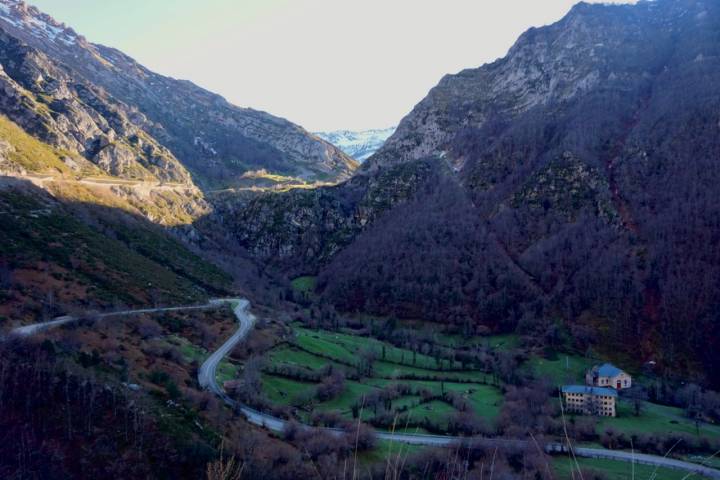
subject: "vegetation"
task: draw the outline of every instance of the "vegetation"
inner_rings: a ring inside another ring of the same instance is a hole
[[[626,10],[581,6],[570,14],[572,18],[524,37],[507,59],[447,78],[407,117],[405,125],[365,168],[364,178],[304,195],[278,195],[253,201],[235,225],[243,244],[263,259],[293,271],[318,271],[318,293],[341,311],[435,321],[470,334],[483,326],[496,334],[520,331],[542,338],[561,323],[578,341],[578,352],[592,347],[604,354],[621,355],[638,363],[653,360],[660,374],[669,378],[681,376],[720,390],[719,292],[720,256],[715,239],[720,237],[718,146],[715,117],[718,83],[710,80],[718,66],[705,63],[698,52],[716,49],[717,12],[706,12],[695,3],[688,11],[708,19],[701,27],[678,16],[680,1],[643,3]],[[565,46],[581,53],[568,60],[572,71],[595,72],[599,63],[614,73],[614,80],[596,78],[589,86],[579,77],[568,82],[562,93],[547,86],[566,76],[568,64],[541,60],[545,45]],[[575,19],[589,20],[587,35],[572,45],[566,43]],[[620,39],[621,48],[596,51],[597,45]],[[670,32],[688,47],[676,56]],[[553,81],[539,81],[527,72],[540,69]],[[427,158],[438,142],[442,145],[442,158]],[[657,30],[655,19],[669,26]]]
[[[30,172],[64,174],[71,174],[70,168],[62,162],[58,151],[34,138],[28,134],[18,126],[3,115],[0,115],[0,140],[3,140],[9,144],[9,149],[6,154],[8,159],[16,163]]]
[[[184,246],[157,228],[139,219],[125,219],[114,210],[95,206],[82,207],[82,217],[93,219],[85,224],[69,208],[36,192],[1,190],[0,195],[0,221],[5,226],[0,232],[0,242],[4,245],[0,261],[5,262],[8,277],[5,303],[2,313],[19,320],[33,313],[60,314],[79,305],[95,304],[106,308],[117,304],[144,305],[159,303],[186,304],[196,302],[225,291],[230,279],[216,267],[187,250]]]
[[[316,277],[310,276],[304,276],[293,279],[292,284],[292,288],[302,294],[309,294],[313,293],[316,287]]]
[[[665,480],[682,480],[688,477],[685,471],[639,464],[633,465],[629,462],[625,462],[601,459],[593,459],[577,458],[577,465],[574,460],[567,458],[555,458],[552,462],[553,469],[557,475],[558,480],[572,480],[578,478],[578,464],[585,480],[601,479],[606,480],[627,480],[655,478]],[[704,478],[697,475],[693,478]]]
[[[685,433],[693,436],[697,435],[709,438],[720,439],[720,426],[709,424],[705,422],[695,423],[692,419],[688,418],[685,412],[680,408],[648,403],[644,404],[640,415],[636,416],[633,408],[629,401],[621,400],[618,406],[618,417],[605,419],[598,422],[598,431],[602,433],[608,431],[613,431],[629,435],[647,433],[672,434]]]
[[[416,352],[374,338],[335,331],[315,330],[295,325],[293,329],[294,336],[289,344],[280,344],[266,352],[261,383],[261,393],[271,405],[288,409],[282,415],[295,416],[304,421],[336,424],[337,422],[360,418],[380,428],[421,428],[425,431],[446,432],[458,428],[450,424],[453,418],[465,411],[470,417],[482,419],[490,426],[498,419],[503,398],[497,387],[490,385],[491,375],[469,368],[463,369],[460,363]]]
[[[534,377],[548,379],[553,385],[558,386],[568,384],[584,384],[585,374],[592,366],[598,364],[598,360],[565,353],[552,353],[549,358],[542,356],[534,355],[526,365],[532,370]]]
[[[249,199],[225,196],[205,221],[194,223],[209,209],[199,193],[152,192],[146,197],[124,185],[105,195],[71,180],[98,170],[73,152],[60,152],[33,139],[5,118],[0,118],[0,149],[10,169],[54,177],[44,188],[0,186],[0,320],[4,327],[78,310],[86,319],[35,338],[0,342],[0,478],[173,478],[209,476],[281,479],[342,477],[550,479],[554,473],[539,442],[561,439],[598,444],[611,449],[698,457],[720,451],[720,356],[720,239],[717,49],[720,9],[701,2],[665,1],[618,7],[578,5],[567,21],[525,34],[510,57],[444,80],[408,117],[395,137],[362,174],[326,189],[290,177],[303,171],[321,181],[342,178],[356,166],[331,148],[324,148],[324,165],[300,157],[315,141],[293,127],[247,109],[234,109],[188,83],[150,75],[138,66],[117,77],[105,75],[118,54],[97,46],[74,62],[90,62],[87,68],[60,68],[53,59],[3,33],[0,43],[8,93],[2,107],[40,135],[87,143],[88,155],[118,176],[187,181],[185,169],[169,151],[177,152],[206,186],[244,185],[292,192]],[[291,421],[276,437],[249,425],[215,396],[198,390],[196,369],[236,324],[221,314],[146,316],[126,322],[93,322],[93,311],[126,305],[185,304],[228,292],[233,279],[190,249],[227,251],[233,271],[245,270],[245,248],[267,262],[248,265],[275,286],[258,295],[279,312],[272,329],[237,349],[217,373],[233,398]],[[563,414],[556,387],[579,382],[596,357],[626,360],[628,368],[645,374],[634,389],[620,394],[617,419]],[[414,451],[411,458],[379,454],[373,428],[465,436],[468,443],[454,449]],[[582,478],[682,477],[676,472],[602,460],[581,460]],[[560,478],[578,478],[569,459],[556,459],[553,466]],[[143,124],[162,134],[164,148],[148,133],[120,135]],[[93,123],[124,127],[98,140]],[[270,267],[280,266],[289,277],[314,272],[284,284]],[[190,248],[153,223],[176,227]],[[268,121],[284,142],[263,134]],[[299,428],[295,420],[338,430]],[[253,131],[239,136],[237,126],[250,124]],[[432,331],[417,327],[427,321],[439,326]],[[61,110],[87,121],[67,121]],[[51,90],[73,98],[64,104]],[[548,54],[548,44],[568,54]]]

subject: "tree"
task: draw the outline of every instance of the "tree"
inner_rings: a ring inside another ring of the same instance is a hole
[[[375,432],[372,428],[360,422],[355,422],[345,430],[347,442],[353,448],[357,448],[358,451],[362,451],[371,449],[375,446],[377,439]]]
[[[636,417],[641,415],[643,409],[646,401],[648,397],[647,391],[641,386],[636,385],[631,388],[625,391],[625,395],[630,399],[633,407],[633,412]]]
[[[374,367],[374,363],[377,356],[375,351],[371,348],[364,348],[360,353],[360,357],[358,365],[358,371],[362,376],[369,377],[373,375]]]
[[[329,400],[338,396],[345,390],[345,377],[341,370],[335,369],[320,383],[316,389],[316,396],[320,402]]]
[[[248,400],[256,400],[260,395],[262,391],[262,383],[261,379],[262,365],[262,359],[259,357],[252,357],[245,365],[241,375],[241,379],[242,387],[239,392],[244,399]]]
[[[225,440],[222,441],[218,460],[213,461],[207,465],[207,480],[238,480],[242,479],[243,467],[242,463],[238,462],[235,456],[228,458],[225,457],[224,452],[224,446]]]
[[[8,290],[12,287],[13,279],[13,271],[6,261],[0,261],[0,290]]]

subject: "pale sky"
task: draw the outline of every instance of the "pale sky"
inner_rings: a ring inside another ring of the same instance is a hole
[[[504,55],[520,34],[531,26],[541,26],[559,20],[576,0],[28,0],[36,6],[69,25],[93,42],[118,48],[158,73],[188,80],[220,94],[237,105],[263,110],[286,118],[312,131],[323,130],[381,128],[396,125],[445,74],[481,65]]]

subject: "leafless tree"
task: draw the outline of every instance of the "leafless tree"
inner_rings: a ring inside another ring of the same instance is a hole
[[[13,279],[13,271],[6,261],[0,261],[0,290],[8,290],[12,287]]]

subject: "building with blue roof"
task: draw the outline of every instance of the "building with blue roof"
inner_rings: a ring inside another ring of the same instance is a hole
[[[595,366],[586,373],[586,384],[589,386],[609,388],[620,390],[631,388],[632,384],[632,379],[630,375],[617,367],[609,363],[606,363],[601,365]]]
[[[573,413],[611,417],[616,417],[616,402],[618,395],[617,391],[611,388],[589,386],[585,385],[567,385],[562,387],[563,402],[567,412]]]
[[[578,394],[580,393],[596,395],[617,397],[618,395],[617,391],[613,389],[608,388],[585,386],[587,385],[567,385],[562,388],[562,393],[574,393]]]

